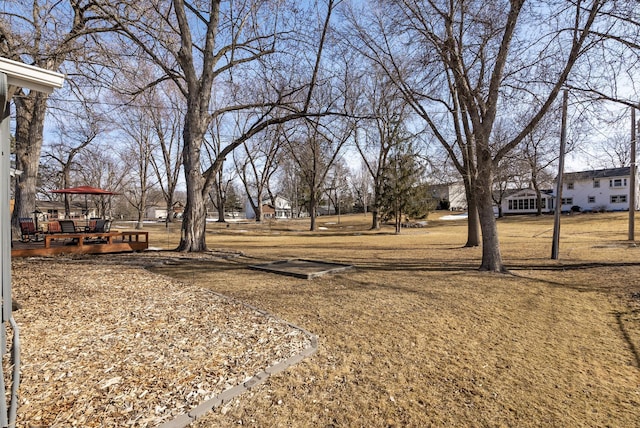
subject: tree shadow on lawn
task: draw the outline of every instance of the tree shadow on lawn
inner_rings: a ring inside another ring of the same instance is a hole
[[[618,302],[618,309],[610,312],[614,318],[621,337],[626,344],[633,357],[636,368],[640,368],[640,285],[629,276],[630,272],[620,271],[626,268],[640,268],[640,263],[631,262],[613,263],[586,263],[564,264],[560,266],[541,266],[512,268],[510,272],[511,276],[529,281],[537,281],[553,287],[559,287],[572,290],[581,293],[600,293],[604,295],[614,297]],[[568,274],[551,278],[542,277],[534,273],[542,271],[556,273],[561,272]],[[627,282],[617,280],[610,275],[612,270],[624,278],[628,278]],[[585,278],[578,277],[578,271],[590,271]],[[523,271],[531,271],[532,275],[525,275]],[[515,273],[519,269],[523,273]]]
[[[328,263],[338,263],[354,265],[355,269],[385,272],[405,271],[412,272],[456,272],[460,271],[479,272],[480,260],[470,258],[466,260],[459,259],[455,260],[445,257],[440,259],[408,258],[354,257],[347,259],[343,257],[332,257],[328,259],[313,256],[307,257],[301,255],[300,259],[324,261]],[[138,264],[144,267],[162,268],[169,267],[175,270],[182,270],[188,277],[197,272],[228,271],[248,269],[250,265],[258,263],[265,263],[289,259],[285,257],[258,257],[247,255],[243,255],[233,258],[205,258],[201,259],[193,258],[172,258],[163,264],[149,263],[149,267],[143,259]],[[640,262],[582,262],[558,264],[545,258],[540,258],[537,263],[529,263],[525,261],[513,263],[504,262],[511,276],[521,276],[516,272],[533,271],[566,272],[571,271],[607,268],[640,267]],[[572,286],[577,290],[589,289],[593,290],[593,284],[589,284],[588,288],[578,285]],[[565,283],[542,280],[552,285],[569,286]],[[534,279],[539,279],[522,275],[523,278]],[[298,257],[288,257],[293,260]]]
[[[579,292],[598,292],[609,295],[615,293],[625,301],[624,305],[628,310],[621,309],[612,313],[621,337],[626,344],[635,362],[636,367],[640,367],[640,341],[637,337],[640,330],[640,309],[632,308],[640,302],[632,302],[632,296],[636,295],[640,287],[631,281],[627,283],[611,280],[602,280],[607,277],[606,271],[640,267],[640,262],[620,262],[616,263],[598,262],[551,264],[544,263],[532,264],[520,264],[509,266],[509,273],[505,276],[569,289]],[[390,290],[397,293],[406,293],[412,295],[426,295],[433,299],[438,297],[429,288],[395,281],[368,281],[351,273],[354,272],[388,273],[393,276],[394,272],[416,272],[445,273],[453,283],[457,275],[484,274],[478,270],[477,260],[451,262],[450,260],[426,261],[422,259],[384,260],[373,261],[369,259],[363,258],[354,264],[356,270],[337,273],[309,281],[319,287],[337,280],[348,289],[375,290]],[[146,266],[150,270],[195,283],[217,272],[226,273],[242,272],[246,274],[250,265],[263,258],[241,256],[230,259],[197,259],[181,258],[162,265]],[[323,293],[344,293],[346,289],[326,289]],[[279,275],[276,273],[269,273],[252,271],[258,279],[260,275]],[[270,290],[271,294],[281,292],[290,293],[294,290]],[[588,274],[582,280],[575,273],[580,271]],[[549,275],[560,274],[552,277],[536,276],[536,272]],[[422,281],[428,278],[423,276],[415,280]]]

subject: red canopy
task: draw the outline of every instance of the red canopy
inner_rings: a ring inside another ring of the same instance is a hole
[[[114,195],[117,193],[110,191],[106,190],[89,186],[80,186],[80,187],[52,190],[51,193],[81,194],[102,195]]]

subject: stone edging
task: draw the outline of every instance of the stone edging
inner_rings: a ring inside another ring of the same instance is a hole
[[[185,428],[210,411],[228,403],[239,395],[250,390],[266,381],[270,376],[281,372],[296,364],[317,351],[318,345],[318,341],[317,337],[305,329],[288,322],[280,319],[269,313],[246,303],[241,303],[245,306],[263,315],[283,322],[292,328],[300,331],[310,338],[311,345],[300,352],[258,373],[243,383],[230,388],[207,400],[191,410],[187,413],[178,416],[172,420],[158,425],[158,428]],[[213,292],[217,295],[229,300],[230,298],[221,294]]]

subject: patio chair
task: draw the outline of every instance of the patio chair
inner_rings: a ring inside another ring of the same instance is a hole
[[[60,226],[62,233],[76,233],[75,221],[71,220],[59,220],[58,222]]]
[[[97,219],[91,219],[89,222],[88,226],[85,227],[85,231],[90,232],[96,232],[96,226],[99,220]]]
[[[59,233],[63,232],[62,231],[60,224],[58,221],[50,221],[48,224],[47,228],[47,232],[50,234]]]
[[[32,218],[19,218],[19,224],[21,232],[21,242],[28,242],[32,240],[38,241],[42,234],[42,232],[38,231],[35,226],[34,222]]]
[[[106,233],[110,231],[111,225],[111,220],[98,220],[96,224],[96,231],[99,232]]]
[[[59,220],[58,222],[60,226],[62,234],[63,233],[71,233],[73,234],[78,233],[76,229],[75,222],[76,221],[70,220]],[[68,243],[66,239],[65,240],[65,245],[69,245],[78,242],[78,238],[72,238]]]
[[[111,220],[107,220],[102,219],[98,220],[97,220],[95,225],[94,232],[99,233],[108,233],[110,230],[111,224]],[[97,239],[93,239],[89,240],[89,242],[94,243],[104,243],[108,242],[107,239],[103,238],[95,238]]]

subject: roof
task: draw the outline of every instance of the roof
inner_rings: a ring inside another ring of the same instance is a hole
[[[630,167],[623,167],[619,168],[615,168],[595,170],[568,173],[564,173],[563,177],[565,181],[570,180],[576,181],[583,180],[589,180],[594,179],[614,177],[629,176],[630,174]]]
[[[503,194],[503,199],[512,197],[516,197],[526,193],[527,194],[531,194],[535,195],[536,191],[532,188],[520,188],[516,189],[507,189]],[[545,189],[541,189],[540,193],[542,197],[549,196],[553,194],[552,190]]]

